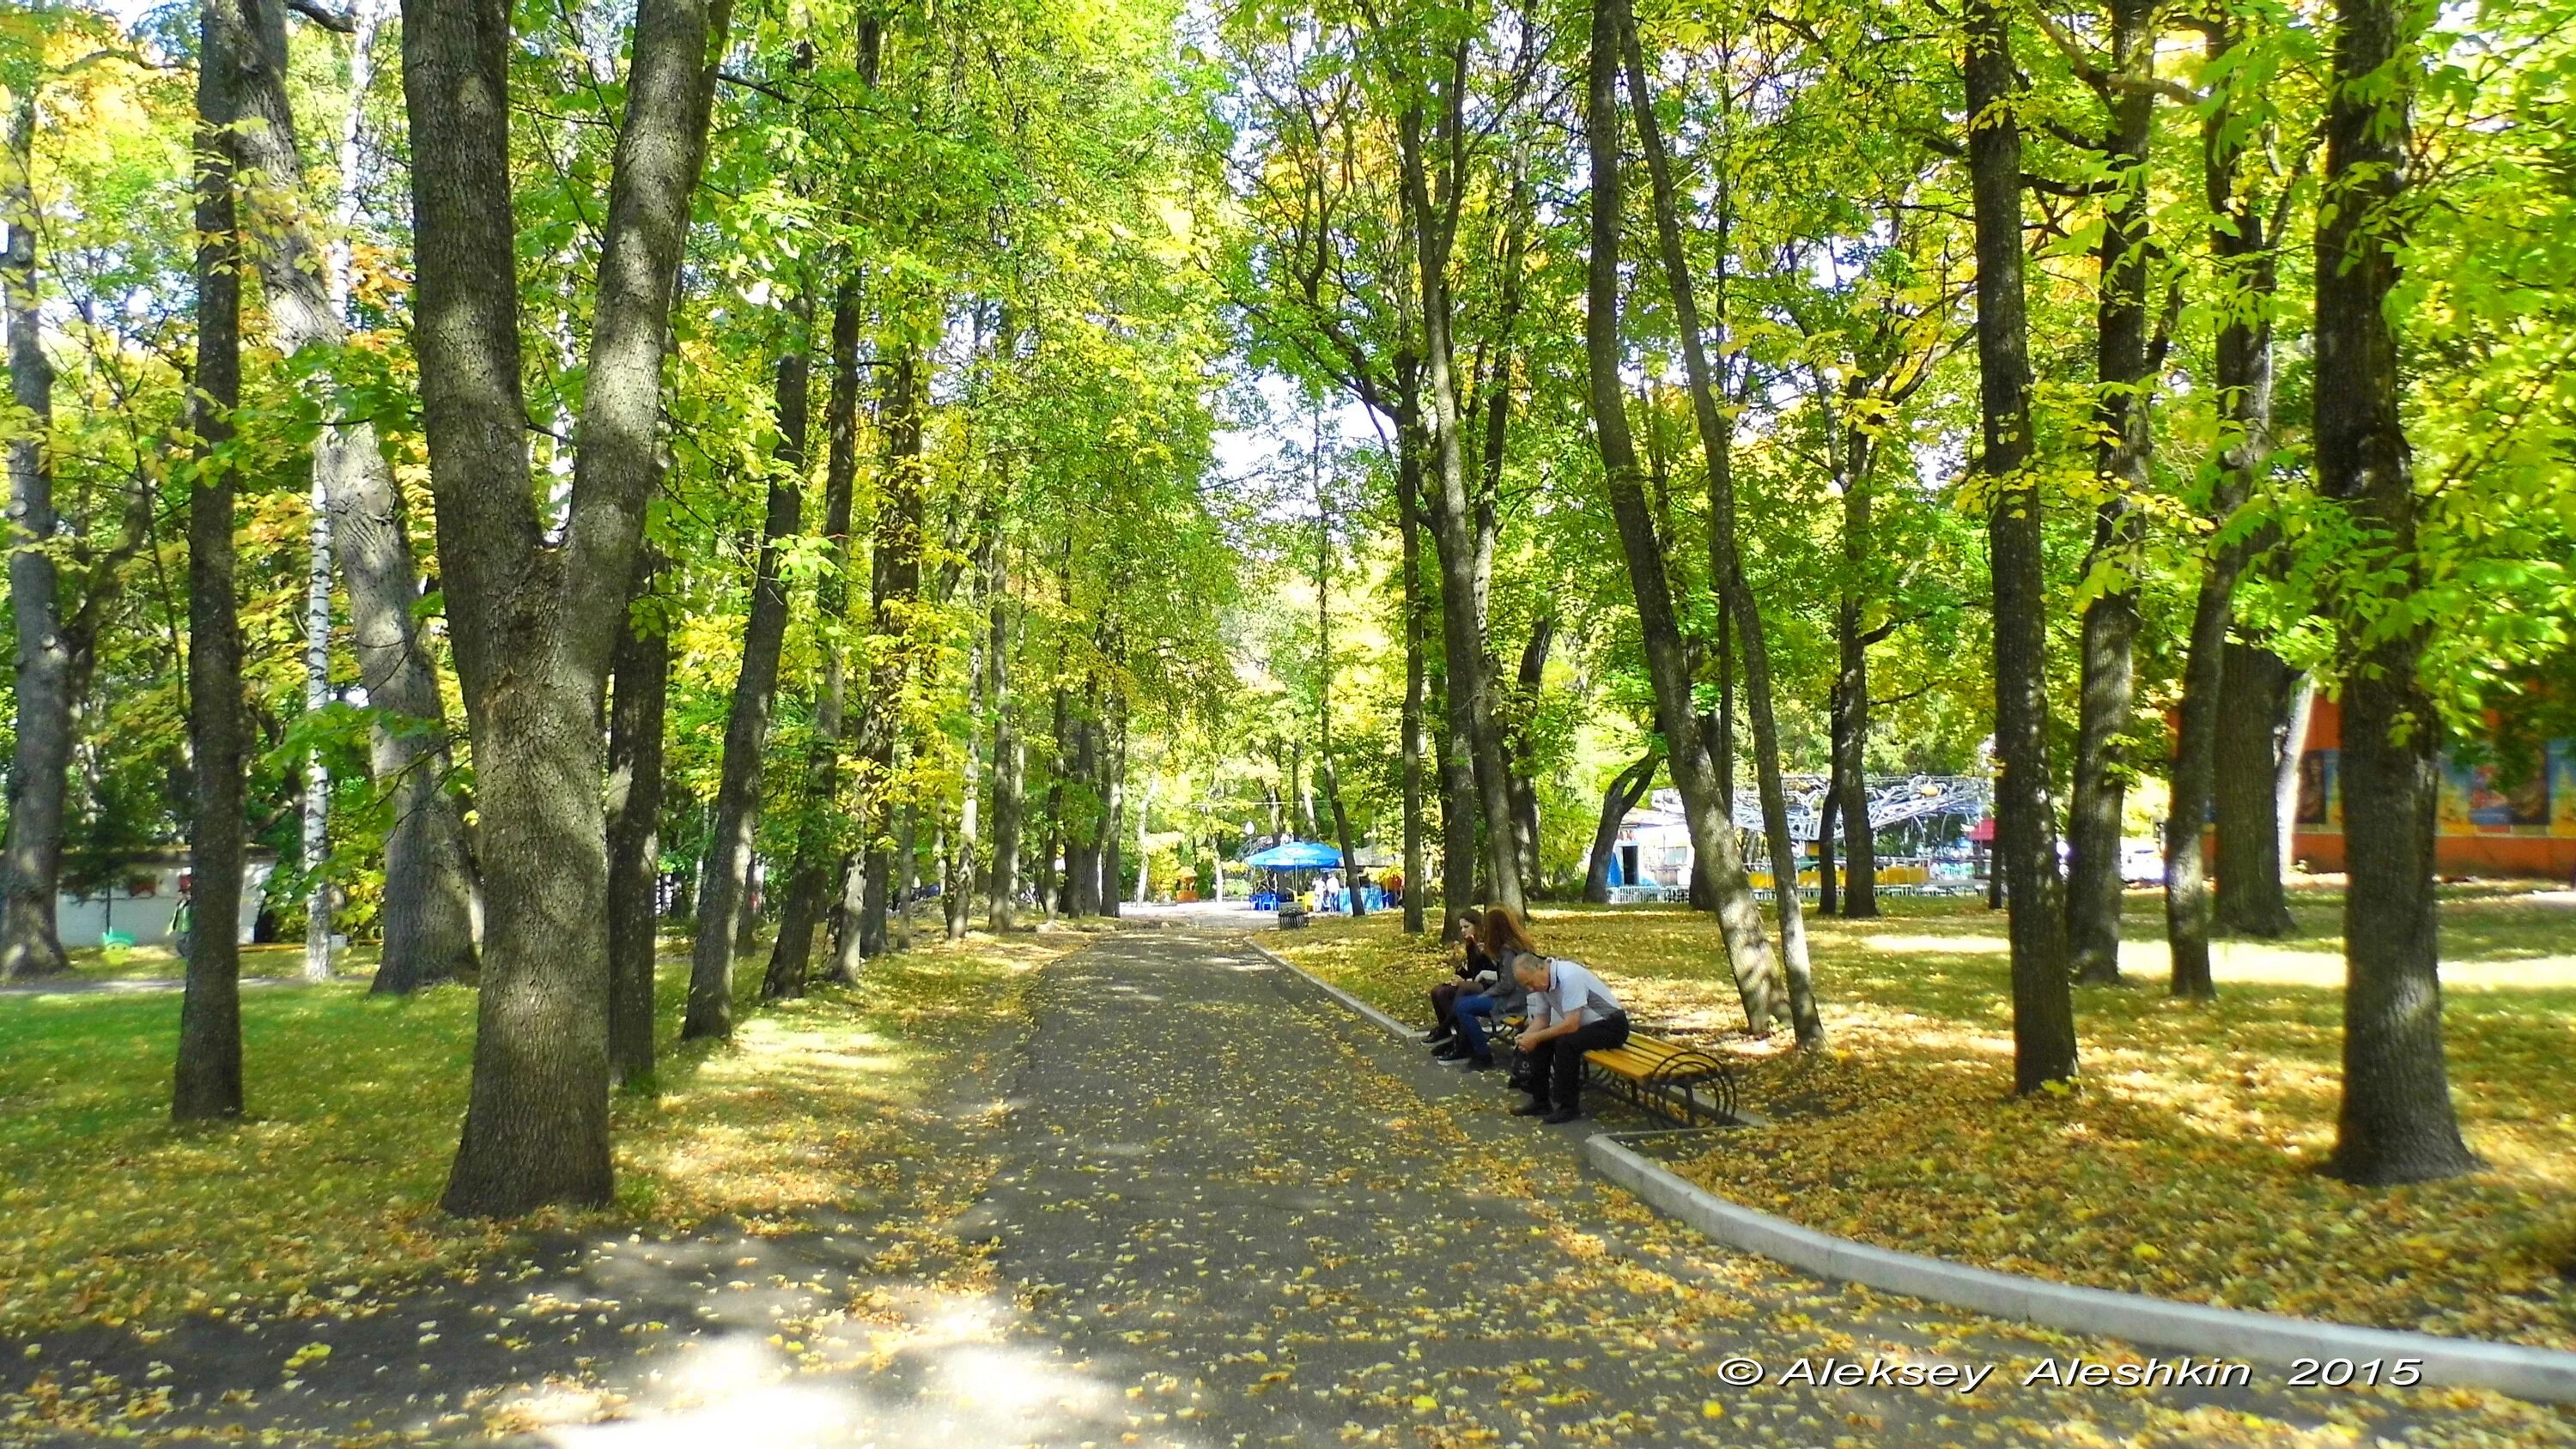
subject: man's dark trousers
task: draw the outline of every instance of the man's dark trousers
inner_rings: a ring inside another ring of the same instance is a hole
[[[1542,1087],[1551,1087],[1552,1106],[1560,1110],[1578,1110],[1585,1054],[1592,1051],[1614,1049],[1625,1044],[1630,1034],[1630,1023],[1624,1013],[1594,1021],[1526,1049],[1531,1071],[1529,1082],[1532,1097],[1540,1096]]]

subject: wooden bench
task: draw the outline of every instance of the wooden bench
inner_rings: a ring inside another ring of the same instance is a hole
[[[1693,1127],[1735,1123],[1736,1093],[1733,1075],[1721,1059],[1710,1053],[1632,1030],[1629,1040],[1618,1048],[1585,1054],[1592,1081],[1641,1109],[1656,1112]]]
[[[1278,906],[1276,914],[1279,926],[1283,929],[1303,929],[1308,925],[1309,913],[1303,905],[1292,900],[1285,901]]]

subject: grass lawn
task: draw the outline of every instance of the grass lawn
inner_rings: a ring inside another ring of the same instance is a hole
[[[2576,1348],[2576,893],[2461,887],[2445,892],[2446,1033],[2453,1097],[2485,1171],[2461,1181],[2388,1190],[2354,1190],[2315,1171],[2332,1146],[2340,1070],[2340,898],[2319,890],[2295,901],[2302,935],[2282,942],[2223,941],[2216,952],[2217,1003],[2183,1004],[2165,997],[2160,898],[2144,891],[2128,897],[2124,986],[2077,989],[2084,1085],[2070,1094],[2011,1101],[2008,954],[2001,916],[1972,901],[1891,898],[1877,921],[1809,920],[1830,1051],[1806,1061],[1781,1042],[1748,1042],[1714,921],[1676,908],[1539,907],[1531,925],[1543,949],[1602,969],[1646,1028],[1730,1047],[1744,1061],[1745,1101],[1776,1124],[1726,1132],[1682,1170],[1733,1199],[1873,1243],[2072,1282],[2359,1323]],[[1319,924],[1275,943],[1304,966],[1411,1020],[1428,1020],[1424,989],[1445,976],[1447,956],[1379,919]]]
[[[755,1010],[758,959],[740,971],[746,1005],[730,1049],[665,1052],[656,1091],[621,1093],[615,1103],[619,1188],[615,1210],[498,1227],[454,1221],[436,1211],[469,1086],[475,994],[442,986],[406,1000],[369,997],[364,979],[243,994],[248,1117],[236,1125],[175,1130],[166,1116],[179,997],[174,993],[0,996],[0,1334],[31,1335],[78,1320],[130,1326],[150,1334],[184,1311],[306,1314],[360,1309],[401,1281],[434,1272],[468,1273],[536,1228],[678,1227],[725,1215],[757,1231],[815,1207],[885,1208],[892,1192],[954,1192],[946,1173],[905,1171],[921,1150],[917,1113],[966,1045],[1013,1012],[1031,967],[1084,941],[1072,934],[934,947],[870,963],[866,987]],[[663,1040],[675,1036],[688,968],[680,955],[662,963]]]

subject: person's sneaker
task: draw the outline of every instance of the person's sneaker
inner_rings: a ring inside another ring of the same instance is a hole
[[[1452,1041],[1438,1047],[1433,1053],[1434,1059],[1442,1061],[1452,1061],[1464,1059],[1470,1054],[1464,1043]]]
[[[1510,1109],[1512,1116],[1541,1116],[1549,1112],[1549,1105],[1544,1099],[1534,1098]]]
[[[1434,1030],[1423,1039],[1427,1045],[1438,1046],[1455,1040],[1456,1034],[1454,1030],[1445,1027]]]
[[[1559,1125],[1572,1122],[1581,1118],[1583,1114],[1577,1107],[1561,1107],[1547,1114],[1543,1120],[1548,1125]]]
[[[1472,1072],[1495,1070],[1496,1064],[1490,1056],[1485,1057],[1470,1057],[1465,1062],[1465,1070]]]

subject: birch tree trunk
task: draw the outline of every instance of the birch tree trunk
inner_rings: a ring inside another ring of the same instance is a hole
[[[439,678],[412,613],[421,589],[395,480],[370,419],[354,418],[326,369],[316,373],[325,416],[337,420],[314,440],[311,473],[329,514],[329,545],[345,581],[359,680],[378,719],[371,733],[370,772],[395,817],[386,842],[382,954],[372,990],[396,993],[474,974],[476,963],[473,923],[473,868],[459,804],[447,785],[449,751]],[[318,242],[307,218],[293,210],[253,217],[262,244],[250,249],[279,350],[336,358],[345,345],[350,262],[346,231],[355,219],[362,97],[370,75],[377,11],[364,5],[355,12],[352,110],[340,137],[342,187],[331,235]],[[240,108],[255,124],[240,128],[236,141],[245,166],[268,179],[252,198],[300,196],[302,160],[286,82],[287,47],[281,0],[249,0],[246,11],[256,65],[244,68]]]

